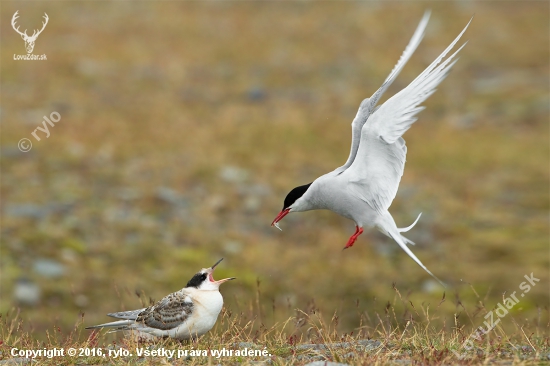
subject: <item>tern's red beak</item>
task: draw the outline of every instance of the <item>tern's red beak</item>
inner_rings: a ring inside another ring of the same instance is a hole
[[[277,215],[277,216],[272,223],[271,226],[274,226],[280,221],[290,212],[290,208],[288,208],[283,210]]]

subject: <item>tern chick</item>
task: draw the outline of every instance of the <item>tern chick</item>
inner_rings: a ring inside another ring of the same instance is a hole
[[[223,299],[218,287],[225,282],[236,278],[233,277],[215,281],[213,277],[214,268],[224,259],[222,258],[210,268],[202,269],[194,275],[184,288],[165,297],[153,305],[141,309],[107,314],[108,316],[122,320],[89,327],[85,329],[110,328],[111,332],[122,331],[135,331],[140,338],[169,337],[182,340],[199,337],[209,331],[214,325],[223,305]]]

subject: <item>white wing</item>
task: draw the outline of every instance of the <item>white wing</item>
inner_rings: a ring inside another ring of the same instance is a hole
[[[372,114],[362,129],[360,144],[356,158],[346,173],[350,182],[350,188],[373,208],[380,213],[386,211],[395,197],[404,168],[407,149],[402,136],[416,120],[415,114],[425,108],[418,105],[435,92],[437,86],[447,75],[454,63],[453,59],[463,46],[447,59],[441,62],[458,41],[470,24],[471,20],[464,29],[445,51],[425,70],[412,82],[404,89],[389,99]]]
[[[350,167],[356,156],[360,144],[362,128],[372,112],[378,101],[383,94],[395,79],[408,61],[420,43],[424,36],[426,27],[428,23],[430,15],[430,11],[426,11],[416,30],[397,63],[392,70],[387,78],[379,89],[375,92],[371,98],[367,98],[363,100],[352,123],[352,140],[349,157],[344,165],[336,169],[334,172],[340,173]]]
[[[442,54],[408,86],[392,97],[377,110],[372,116],[369,122],[372,131],[377,131],[384,142],[391,144],[404,134],[417,119],[414,115],[425,108],[418,105],[423,102],[431,95],[435,92],[436,88],[447,75],[451,68],[457,60],[452,61],[456,55],[466,44],[462,45],[458,50],[443,62],[442,60],[455,45],[469,26],[471,19],[464,29]]]

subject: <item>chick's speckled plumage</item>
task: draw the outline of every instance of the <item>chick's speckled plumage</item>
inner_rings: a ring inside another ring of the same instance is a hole
[[[193,276],[185,288],[166,296],[155,304],[143,309],[113,313],[107,315],[122,320],[89,327],[85,329],[108,328],[112,331],[135,331],[141,338],[160,337],[169,337],[179,339],[189,339],[205,334],[213,327],[223,306],[223,298],[218,288],[222,283],[235,278],[227,278],[216,282],[213,278],[213,272],[215,267],[221,260],[213,266],[202,270]]]

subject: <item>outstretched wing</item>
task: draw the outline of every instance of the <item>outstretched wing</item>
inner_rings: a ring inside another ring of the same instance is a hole
[[[358,157],[345,173],[349,175],[352,190],[374,209],[381,213],[387,210],[395,197],[404,168],[407,149],[402,136],[416,120],[415,114],[425,108],[418,106],[435,92],[437,86],[444,79],[455,62],[454,58],[465,44],[443,62],[442,60],[456,44],[470,24],[471,20],[464,29],[443,53],[411,83],[404,89],[389,99],[372,114],[362,129],[360,146],[357,153]]]
[[[171,294],[165,297],[157,303],[143,310],[135,319],[136,323],[141,323],[150,328],[165,330],[169,330],[177,327],[185,322],[192,315],[194,306],[190,294],[185,289]]]
[[[471,19],[464,29],[448,47],[435,61],[404,89],[392,97],[377,110],[369,121],[370,131],[376,131],[381,139],[388,144],[392,144],[407,131],[410,127],[417,119],[415,115],[425,108],[418,106],[435,92],[436,88],[447,75],[451,68],[456,62],[455,55],[467,44],[465,43],[449,57],[445,61],[441,62],[442,60],[456,44],[471,23]]]
[[[361,131],[363,126],[373,111],[377,103],[382,95],[395,79],[403,68],[406,63],[410,58],[420,43],[424,36],[426,27],[430,16],[430,11],[426,11],[416,30],[397,63],[387,78],[379,89],[375,92],[371,98],[367,98],[363,100],[352,123],[352,140],[349,157],[344,165],[336,169],[334,172],[340,173],[350,167],[354,160],[357,154],[361,139]]]

